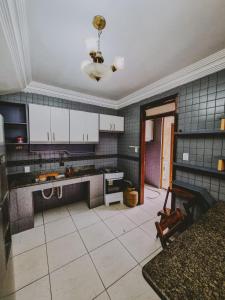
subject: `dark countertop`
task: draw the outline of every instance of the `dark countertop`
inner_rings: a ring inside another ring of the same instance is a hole
[[[182,234],[166,249],[161,252],[143,267],[143,274],[145,278],[162,299],[169,299],[173,300],[180,299],[184,300],[197,299],[199,300],[204,299],[216,299],[220,300],[225,299],[225,202],[219,201],[202,216],[200,220],[189,228]]]
[[[8,175],[8,179],[9,189],[11,189],[25,187],[44,184],[51,182],[56,182],[64,180],[69,180],[71,179],[84,177],[98,175],[103,174],[102,170],[87,170],[89,171],[81,172],[77,172],[74,176],[66,177],[58,179],[50,180],[42,182],[41,181],[37,182],[36,183],[35,178],[41,173],[26,173],[28,174],[23,173]]]

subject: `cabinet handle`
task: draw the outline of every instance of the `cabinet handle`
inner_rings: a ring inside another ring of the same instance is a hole
[[[47,132],[47,138],[49,142],[49,132]]]
[[[83,142],[84,140],[84,133],[83,135]]]
[[[88,140],[88,133],[87,135],[87,142]]]
[[[53,141],[55,141],[55,133],[53,131]]]
[[[115,129],[115,123],[114,125],[114,131]]]

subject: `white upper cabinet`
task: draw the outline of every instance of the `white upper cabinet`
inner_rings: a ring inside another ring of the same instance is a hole
[[[56,144],[60,143],[64,143],[65,144],[69,143],[69,110],[67,109],[52,107],[51,108],[51,137],[52,143],[56,143]]]
[[[29,125],[30,139],[30,143],[51,143],[51,135],[50,116],[51,114],[49,106],[45,106],[33,104],[29,104]]]
[[[98,115],[99,114],[80,111],[70,110],[70,143],[98,143],[99,141],[99,119]]]
[[[84,142],[84,130],[85,132],[84,124],[85,126],[84,119],[84,112],[80,111],[70,110],[70,143],[77,143]]]
[[[30,136],[30,143],[45,143],[43,144],[50,143],[69,143],[69,110],[47,106],[33,104],[29,104],[29,114]]]
[[[124,117],[110,115],[100,114],[100,131],[104,131],[119,132],[124,132]]]
[[[99,115],[95,113],[93,113],[85,112],[85,117],[84,122],[85,120],[85,125],[86,141],[89,143],[98,143],[99,141]]]

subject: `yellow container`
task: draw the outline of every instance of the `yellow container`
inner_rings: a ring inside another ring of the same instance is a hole
[[[217,166],[218,171],[224,171],[225,169],[225,161],[223,160],[218,160],[218,168]]]
[[[225,119],[221,119],[221,125],[220,129],[223,130],[225,130]]]

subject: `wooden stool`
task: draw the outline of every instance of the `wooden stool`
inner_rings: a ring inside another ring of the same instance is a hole
[[[185,216],[184,216],[179,208],[176,209],[176,210],[172,212],[168,215],[162,218],[161,218],[160,222],[155,222],[155,224],[157,231],[157,235],[160,239],[163,248],[167,247],[168,244],[171,243],[171,239],[170,239],[176,232],[180,232],[184,230],[186,227]]]

